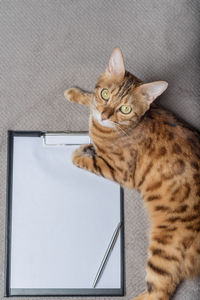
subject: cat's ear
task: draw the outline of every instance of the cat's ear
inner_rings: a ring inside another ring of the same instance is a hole
[[[125,73],[124,59],[123,58],[122,51],[120,50],[121,49],[117,47],[115,48],[114,48],[111,54],[108,65],[105,72],[107,76],[111,76],[111,75],[116,77],[120,79],[121,79],[124,77]]]
[[[136,88],[137,92],[138,92],[144,96],[145,96],[147,102],[150,104],[159,96],[167,89],[168,85],[169,84],[165,81],[155,81],[157,82],[146,83],[148,84],[143,84]]]

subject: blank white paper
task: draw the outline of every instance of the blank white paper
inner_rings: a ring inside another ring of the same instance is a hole
[[[14,136],[13,168],[12,215],[11,254],[11,288],[92,288],[93,282],[114,231],[120,221],[120,186],[110,181],[78,168],[71,163],[71,154],[78,146],[44,146],[43,137],[18,137]],[[120,251],[120,234],[99,282],[96,288],[121,288]]]

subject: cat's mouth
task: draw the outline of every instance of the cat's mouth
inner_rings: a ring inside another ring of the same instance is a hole
[[[97,120],[99,124],[105,127],[113,127],[111,128],[115,127],[115,123],[109,120],[102,120],[101,114],[97,109],[93,109],[92,114],[95,120]]]

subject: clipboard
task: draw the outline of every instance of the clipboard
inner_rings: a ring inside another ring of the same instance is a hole
[[[88,132],[53,132],[31,131],[16,131],[8,130],[7,187],[6,245],[5,282],[5,296],[124,296],[124,218],[123,189],[117,184],[72,165],[71,154],[79,145],[90,143]],[[121,225],[118,237],[96,287],[93,289],[93,282],[114,231],[119,221]]]

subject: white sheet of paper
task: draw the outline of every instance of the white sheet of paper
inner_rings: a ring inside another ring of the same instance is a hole
[[[120,186],[110,181],[78,168],[71,163],[71,154],[79,146],[44,146],[43,137],[18,137],[14,136],[13,172],[12,224],[11,247],[11,288],[91,288],[95,277],[114,231],[120,221]],[[120,236],[119,236],[99,282],[96,288],[120,288],[121,284],[120,255]]]

